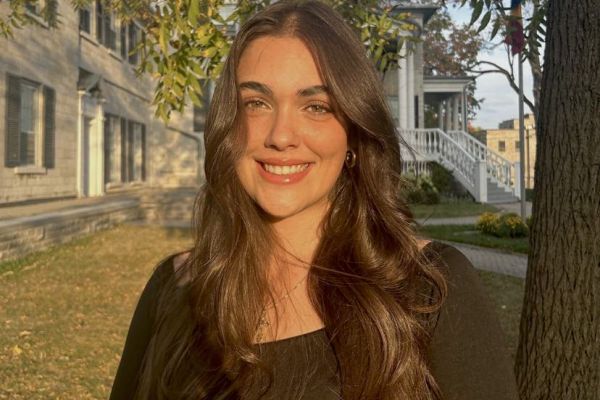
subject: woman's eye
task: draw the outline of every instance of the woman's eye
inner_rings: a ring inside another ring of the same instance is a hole
[[[318,114],[325,114],[330,112],[331,111],[329,107],[324,104],[312,104],[307,107],[308,111]]]
[[[261,109],[267,108],[267,104],[264,101],[256,99],[251,99],[244,102],[245,107],[252,110]]]

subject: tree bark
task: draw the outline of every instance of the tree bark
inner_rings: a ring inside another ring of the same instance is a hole
[[[533,220],[524,304],[520,328],[520,339],[515,368],[522,400],[600,400],[600,22],[600,0],[549,0],[548,27],[540,101]]]

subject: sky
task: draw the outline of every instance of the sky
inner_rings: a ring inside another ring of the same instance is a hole
[[[476,98],[480,99],[484,99],[478,112],[476,117],[472,122],[473,125],[486,129],[498,128],[498,124],[505,120],[514,119],[518,118],[519,109],[518,102],[518,95],[509,85],[507,80],[504,75],[495,73],[483,75],[477,79],[477,88],[475,94]],[[483,50],[479,54],[479,59],[493,62],[503,67],[508,68],[507,54],[504,46],[499,46],[492,51]],[[449,7],[449,11],[453,19],[460,23],[469,23],[471,15],[471,9],[466,6],[462,8],[457,8]],[[532,81],[531,69],[526,61],[523,66],[524,76],[524,94],[532,99]],[[515,71],[518,79],[517,65],[515,57]],[[530,112],[529,108],[525,105],[525,113]]]

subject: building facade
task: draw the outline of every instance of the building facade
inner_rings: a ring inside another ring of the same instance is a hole
[[[51,30],[32,8],[29,12],[36,22],[14,32],[14,37],[0,40],[0,179],[0,204],[56,198],[97,196],[112,192],[150,186],[177,186],[198,184],[202,154],[201,132],[194,131],[193,111],[191,107],[181,114],[174,114],[168,125],[154,118],[152,102],[154,83],[148,76],[136,77],[135,68],[139,61],[137,55],[130,52],[140,39],[143,31],[136,22],[124,24],[104,9],[98,0],[88,8],[76,11],[68,1],[60,0],[57,5],[62,26]],[[8,4],[1,3],[0,12],[8,10]]]
[[[520,148],[519,119],[511,119],[500,123],[498,129],[488,129],[477,134],[476,137],[486,145],[490,149],[496,152],[511,162],[518,162],[520,159]],[[534,114],[525,114],[524,124],[525,126],[525,176],[526,188],[531,189],[534,187],[535,166],[536,156],[536,128]]]

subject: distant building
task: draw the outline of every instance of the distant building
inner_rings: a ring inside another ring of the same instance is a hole
[[[489,129],[473,135],[490,149],[498,153],[503,157],[512,162],[516,162],[520,160],[519,119],[513,119],[504,121],[499,124],[499,129]],[[524,119],[525,125],[525,174],[526,188],[533,188],[534,184],[534,171],[536,156],[536,128],[534,114],[526,114]]]
[[[1,39],[0,68],[0,204],[51,198],[97,196],[110,192],[152,186],[171,186],[192,185],[198,183],[202,154],[201,133],[193,129],[203,129],[203,119],[201,111],[194,120],[192,107],[180,115],[175,114],[167,126],[153,117],[154,108],[151,104],[155,82],[147,76],[136,78],[134,68],[139,62],[137,55],[129,53],[144,34],[138,23],[124,24],[104,9],[100,0],[77,12],[69,1],[59,0],[57,4],[62,26],[52,31],[39,16],[39,10],[32,7],[27,10],[36,22],[22,29],[15,29],[13,38]],[[8,11],[8,3],[0,4],[0,14]]]

